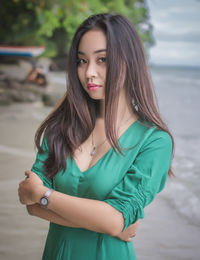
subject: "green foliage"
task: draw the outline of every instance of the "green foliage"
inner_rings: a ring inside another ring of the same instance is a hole
[[[152,28],[149,22],[149,13],[145,0],[82,0],[28,0],[3,0],[3,8],[0,9],[1,24],[3,25],[0,29],[0,44],[19,45],[36,45],[45,44],[47,48],[46,49],[45,55],[50,56],[59,56],[66,55],[68,49],[74,33],[79,24],[90,15],[95,13],[110,12],[119,13],[128,17],[134,24],[142,39],[146,46],[153,44],[151,34]]]

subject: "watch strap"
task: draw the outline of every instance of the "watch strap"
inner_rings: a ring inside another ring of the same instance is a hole
[[[54,190],[52,189],[50,189],[46,191],[43,197],[46,197],[48,199],[51,194]]]

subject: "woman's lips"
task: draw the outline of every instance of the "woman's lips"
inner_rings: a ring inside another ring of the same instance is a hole
[[[93,84],[89,84],[88,83],[87,88],[92,91],[95,90],[96,90],[102,86],[94,84]]]

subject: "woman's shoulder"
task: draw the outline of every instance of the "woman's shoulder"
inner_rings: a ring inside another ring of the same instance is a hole
[[[172,147],[172,138],[168,132],[161,129],[159,127],[152,124],[148,122],[140,121],[138,121],[140,130],[143,132],[142,138],[142,147],[145,148],[149,146],[160,147],[167,147],[171,149]]]

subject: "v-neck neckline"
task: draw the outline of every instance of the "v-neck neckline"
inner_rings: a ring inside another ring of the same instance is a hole
[[[74,164],[80,173],[81,172],[83,174],[84,174],[92,169],[101,162],[103,158],[105,158],[112,150],[113,152],[113,147],[109,147],[111,148],[99,158],[95,164],[91,166],[87,169],[85,171],[81,171],[74,158],[72,156],[72,160]],[[128,131],[130,129],[137,123],[138,123],[139,119],[139,118],[131,124],[121,135],[118,139],[118,142],[120,142],[123,137]]]

